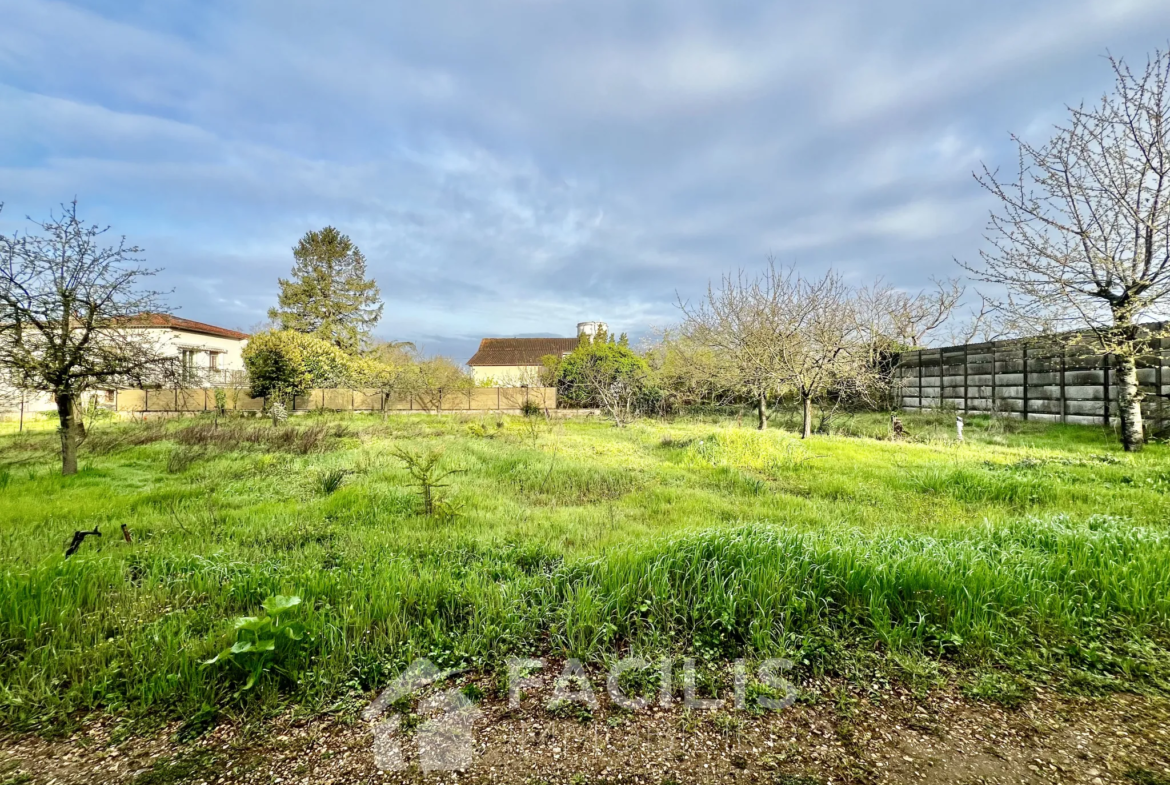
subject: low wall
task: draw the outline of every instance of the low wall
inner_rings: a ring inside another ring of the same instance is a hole
[[[429,413],[489,411],[519,412],[526,403],[532,402],[544,409],[555,409],[557,405],[556,388],[477,388],[469,390],[447,391],[440,390],[424,393],[389,397],[375,390],[319,389],[294,399],[294,412],[320,411],[391,412],[425,412]],[[195,388],[154,390],[125,389],[116,391],[114,409],[125,416],[144,415],[187,414],[216,410],[216,390]],[[225,404],[228,411],[259,412],[265,409],[265,398],[252,398],[242,389],[227,387]]]

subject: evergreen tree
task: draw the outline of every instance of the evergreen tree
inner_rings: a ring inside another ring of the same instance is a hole
[[[383,307],[376,281],[366,278],[366,259],[349,237],[330,226],[318,231],[309,231],[293,250],[295,261],[291,280],[280,279],[279,306],[269,310],[269,318],[277,322],[280,328],[313,335],[348,351],[357,351],[368,339],[371,331],[382,315]]]

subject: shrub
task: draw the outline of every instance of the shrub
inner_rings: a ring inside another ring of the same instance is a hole
[[[167,464],[167,472],[173,474],[183,473],[193,466],[193,465],[207,456],[207,449],[200,447],[176,447],[169,453]]]
[[[251,395],[255,397],[276,397],[282,399],[305,394],[315,387],[332,387],[350,384],[364,379],[371,371],[370,363],[346,353],[331,343],[309,335],[286,330],[257,333],[251,338],[243,353],[244,360],[251,383]]]
[[[621,396],[633,402],[644,390],[650,370],[646,361],[623,343],[607,340],[605,334],[600,334],[591,341],[583,340],[576,349],[563,359],[557,371],[558,395],[567,403],[578,406],[606,406],[608,393],[619,391]]]

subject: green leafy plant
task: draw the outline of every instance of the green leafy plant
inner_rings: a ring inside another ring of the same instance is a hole
[[[295,653],[304,637],[304,626],[299,622],[282,620],[280,616],[301,604],[301,598],[296,596],[273,595],[262,603],[265,615],[240,617],[235,620],[235,642],[212,658],[203,662],[204,668],[219,663],[229,663],[249,675],[241,691],[251,689],[265,672],[272,670],[289,675],[282,669],[282,663]]]
[[[521,414],[526,417],[531,417],[540,416],[543,412],[541,405],[535,401],[530,399],[525,401],[520,408]]]
[[[256,333],[252,336],[243,352],[243,359],[249,376],[252,397],[274,397],[291,400],[295,396],[308,394],[314,387],[333,387],[343,385],[366,375],[369,364],[354,356],[348,354],[329,342],[313,336],[287,330]]]

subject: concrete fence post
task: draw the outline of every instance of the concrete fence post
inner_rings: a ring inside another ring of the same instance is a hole
[[[1067,349],[1062,346],[1060,360],[1059,383],[1059,392],[1060,422],[1063,424],[1067,422],[1066,389]]]
[[[1022,360],[1022,397],[1023,419],[1028,421],[1028,389],[1029,385],[1028,368],[1028,344],[1024,343],[1021,350]]]
[[[1111,362],[1111,353],[1106,353],[1102,360],[1103,396],[1103,424],[1107,429],[1111,423],[1111,412],[1109,388],[1109,373]]]

